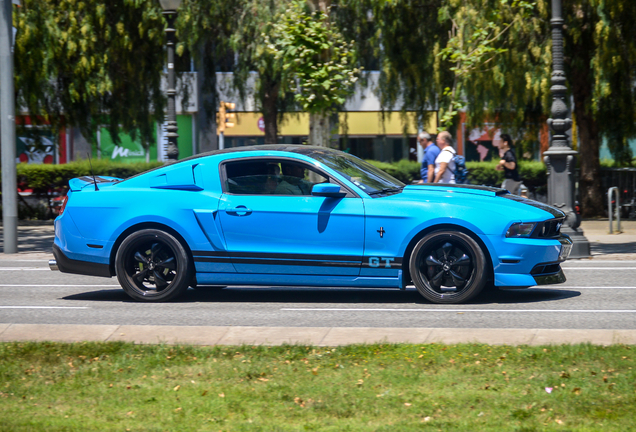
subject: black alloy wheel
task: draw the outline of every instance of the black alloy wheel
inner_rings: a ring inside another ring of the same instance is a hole
[[[463,232],[447,231],[435,231],[427,235],[418,242],[414,249],[410,259],[409,268],[415,286],[422,296],[434,303],[456,304],[464,302],[476,296],[483,288],[486,281],[485,255],[480,247],[473,238]]]
[[[129,296],[136,300],[155,302],[171,300],[181,295],[187,290],[192,278],[192,265],[189,257],[183,245],[172,235],[163,231],[154,229],[144,229],[131,234],[122,243],[117,252],[115,265],[118,281]]]

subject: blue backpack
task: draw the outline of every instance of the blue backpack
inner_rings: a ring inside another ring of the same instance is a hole
[[[468,178],[469,170],[466,168],[465,157],[461,155],[455,155],[452,160],[455,164],[455,170],[453,171],[451,170],[455,176],[455,180],[456,184],[468,184]]]

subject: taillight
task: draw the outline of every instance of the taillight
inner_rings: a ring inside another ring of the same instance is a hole
[[[61,216],[63,213],[67,204],[68,200],[68,195],[66,195],[63,200],[62,205],[59,211],[58,215]]]

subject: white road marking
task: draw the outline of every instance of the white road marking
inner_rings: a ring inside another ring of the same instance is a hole
[[[594,264],[616,263],[631,264],[635,264],[636,262],[636,261],[632,260],[602,260],[598,259],[600,260],[594,260]],[[584,261],[570,260],[569,259],[568,264],[575,264],[579,263],[582,264],[589,264],[589,261],[583,262]]]
[[[35,262],[46,263],[49,261],[45,258],[43,259],[19,259],[13,260],[5,259],[1,259],[0,262]]]
[[[0,271],[51,271],[50,268],[46,267],[0,267]]]
[[[359,312],[441,312],[481,312],[495,312],[500,313],[504,312],[513,313],[523,312],[534,313],[636,313],[636,309],[634,310],[554,310],[542,310],[506,309],[417,309],[413,308],[403,309],[377,308],[291,308],[281,308],[280,311],[325,311],[346,312],[350,312],[354,311]]]
[[[68,307],[58,306],[0,306],[0,309],[88,309],[91,307],[74,307],[66,306]]]
[[[615,270],[636,270],[636,267],[562,267],[563,270]]]
[[[88,284],[73,284],[75,285],[67,284],[0,284],[0,287],[121,287],[121,285],[115,284],[108,285]]]
[[[565,288],[572,289],[636,289],[636,287],[609,287],[601,286],[603,287],[593,286],[560,286],[562,285],[556,286],[550,286],[544,285],[536,288],[553,289],[561,289],[559,288],[567,289]]]

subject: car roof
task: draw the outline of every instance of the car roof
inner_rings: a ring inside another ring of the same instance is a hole
[[[188,161],[208,156],[251,151],[270,151],[291,152],[304,155],[310,157],[317,153],[324,155],[325,154],[333,154],[342,153],[342,151],[324,147],[305,145],[277,144],[267,144],[263,145],[244,146],[206,152],[191,156],[178,161],[179,162]]]

